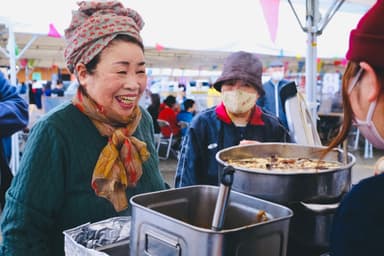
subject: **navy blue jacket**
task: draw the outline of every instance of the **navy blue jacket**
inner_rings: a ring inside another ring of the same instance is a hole
[[[276,108],[275,103],[277,98],[278,102],[278,115],[280,119],[284,126],[288,129],[288,126],[283,104],[281,100],[280,93],[281,89],[290,81],[282,79],[277,85],[278,89],[278,93],[276,96],[275,91],[275,86],[271,80],[268,81],[263,84],[263,88],[265,92],[265,95],[259,98],[257,102],[257,105],[261,107],[262,109],[270,112],[276,115],[277,116],[276,112]]]
[[[10,136],[14,133],[26,127],[28,123],[28,105],[25,100],[18,95],[16,87],[11,85],[0,71],[0,141],[0,171],[1,175],[0,192],[0,207],[4,207],[4,195],[10,184],[12,177],[9,167],[10,149]],[[9,147],[6,149],[3,147],[5,146]]]
[[[28,122],[28,105],[25,100],[18,95],[16,87],[11,85],[0,71],[0,133],[0,137],[6,137],[10,136],[17,131],[20,130],[26,126]]]
[[[384,244],[383,240],[384,234],[384,174],[368,178],[361,181],[351,189],[351,190],[343,199],[333,220],[333,227],[331,233],[331,256],[356,256],[367,255],[371,256],[380,255],[384,255]]]
[[[193,113],[183,110],[177,114],[177,122],[183,121],[189,124],[190,124],[194,116]],[[188,127],[184,127],[182,128],[181,129],[181,135],[185,137]]]
[[[185,137],[184,137],[176,172],[175,183],[175,187],[180,187],[199,184],[218,185],[218,180],[219,166],[215,157],[216,153],[222,149],[232,146],[238,145],[240,141],[244,139],[251,140],[256,140],[260,142],[289,142],[288,132],[282,125],[276,117],[263,113],[259,107],[256,108],[250,121],[246,127],[236,127],[230,120],[225,111],[225,106],[221,105],[204,110],[194,117]]]

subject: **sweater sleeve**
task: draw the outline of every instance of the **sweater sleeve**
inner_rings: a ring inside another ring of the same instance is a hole
[[[13,180],[12,184],[6,195],[6,204],[2,216],[1,228],[3,237],[3,242],[0,255],[53,255],[50,247],[58,234],[54,232],[56,223],[54,219],[59,213],[63,201],[64,187],[64,171],[66,164],[66,146],[62,138],[55,128],[44,122],[39,122],[32,129],[26,145],[25,153],[22,158],[18,172]]]
[[[11,85],[8,80],[7,80],[0,71],[0,128],[0,137],[6,137],[11,135],[17,131],[25,127],[28,123],[28,105],[23,98],[18,95],[16,87]]]

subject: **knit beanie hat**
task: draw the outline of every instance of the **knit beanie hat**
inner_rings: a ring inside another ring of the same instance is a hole
[[[384,68],[384,53],[383,49],[384,45],[384,0],[378,0],[368,11],[360,20],[356,28],[350,32],[349,48],[346,57],[348,60],[357,61],[355,62],[365,61],[374,67]]]
[[[256,55],[254,54],[242,51],[241,51],[230,54],[226,59],[224,63],[223,70],[221,75],[216,81],[213,85],[217,91],[221,91],[221,87],[223,83],[229,80],[241,80],[250,84],[256,89],[260,96],[263,96],[265,93],[262,87],[262,63]]]

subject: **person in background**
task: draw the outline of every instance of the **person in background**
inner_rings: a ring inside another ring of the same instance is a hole
[[[180,107],[176,100],[176,97],[172,95],[168,95],[160,106],[160,111],[158,117],[158,119],[164,120],[169,122],[168,123],[170,124],[170,128],[166,127],[161,127],[161,132],[164,136],[169,137],[171,133],[172,132],[175,137],[179,137],[180,135],[180,128],[177,123],[177,116],[179,108]]]
[[[52,90],[52,94],[54,94],[58,96],[59,97],[63,97],[64,95],[64,91],[63,84],[62,80],[57,80],[57,82],[54,89]]]
[[[27,87],[25,82],[21,82],[19,85],[18,89],[18,93],[22,95],[25,94],[26,94],[27,90]]]
[[[150,98],[151,96],[151,103],[148,107],[147,110],[151,116],[153,121],[154,127],[154,133],[159,134],[160,132],[160,128],[157,121],[160,110],[160,95],[157,93],[151,93]]]
[[[175,180],[175,187],[180,187],[200,184],[215,185],[219,185],[219,167],[215,156],[217,152],[225,148],[241,144],[263,142],[284,142],[289,141],[289,135],[279,121],[275,116],[264,112],[256,104],[257,99],[265,94],[261,83],[262,69],[262,64],[258,57],[254,54],[242,51],[238,51],[228,56],[224,63],[222,74],[213,85],[215,89],[221,92],[222,102],[218,105],[202,111],[194,117],[185,137],[184,137],[177,166]]]
[[[177,101],[181,104],[185,101],[187,97],[186,98],[187,89],[186,85],[184,83],[180,83],[179,85],[178,83],[178,89],[179,91],[176,98],[177,98]],[[181,105],[180,107],[182,108],[183,106]],[[180,109],[180,111],[182,110],[184,109]]]
[[[32,85],[32,89],[34,100],[34,104],[36,105],[37,109],[42,109],[43,106],[42,105],[43,86],[43,85],[41,81],[39,81],[33,80]]]
[[[44,86],[44,92],[45,96],[51,96],[52,92],[52,83],[51,81],[47,81],[47,82]]]
[[[268,81],[263,84],[263,88],[265,92],[265,95],[259,98],[257,104],[264,110],[268,111],[274,114],[279,118],[286,129],[289,129],[285,112],[282,100],[280,96],[280,91],[289,81],[284,79],[285,70],[284,65],[281,61],[277,59],[271,62],[268,67],[268,73],[271,77]]]
[[[195,101],[192,99],[185,99],[183,103],[183,110],[178,113],[177,116],[177,121],[179,125],[181,128],[181,136],[185,136],[187,129],[191,122],[195,114]]]
[[[36,105],[35,102],[35,98],[32,86],[32,81],[28,81],[27,86],[28,84],[28,101],[29,105]]]
[[[70,25],[65,31],[66,45],[64,55],[68,70],[75,75],[79,83],[79,88],[73,99],[62,104],[38,120],[31,130],[21,160],[19,169],[6,196],[6,203],[1,219],[2,244],[0,250],[0,255],[64,255],[64,240],[63,231],[90,222],[95,222],[118,216],[132,214],[129,200],[133,195],[165,189],[165,184],[158,167],[158,159],[154,144],[153,127],[151,118],[147,111],[138,105],[139,100],[146,87],[147,81],[143,44],[140,31],[144,24],[142,18],[135,10],[125,7],[118,1],[83,1],[78,3],[79,9],[72,12],[72,19]]]
[[[28,103],[18,95],[17,88],[11,85],[2,72],[0,72],[0,142],[0,176],[0,206],[2,210],[5,203],[5,193],[11,183],[13,176],[9,166],[12,152],[12,142],[11,137],[14,133],[23,129],[28,125]]]
[[[356,28],[350,32],[349,45],[346,55],[348,63],[343,76],[342,85],[343,108],[344,116],[340,132],[328,146],[327,152],[341,144],[347,137],[352,124],[356,125],[362,135],[377,149],[384,149],[384,53],[383,49],[384,45],[384,0],[378,0],[359,21]],[[346,194],[342,200],[333,219],[333,225],[330,238],[330,256],[384,255],[384,244],[382,240],[384,225],[384,204],[382,203],[384,195],[384,174],[379,174],[362,180],[351,188],[351,191]]]

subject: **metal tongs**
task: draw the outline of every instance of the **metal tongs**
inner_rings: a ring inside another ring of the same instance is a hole
[[[233,175],[235,171],[235,169],[231,166],[226,166],[223,170],[223,174],[221,178],[221,183],[220,185],[214,213],[212,223],[212,230],[216,231],[220,231],[222,228],[224,223],[225,213],[230,193],[231,188],[233,181]]]

